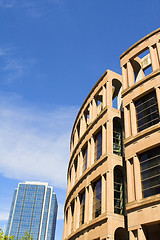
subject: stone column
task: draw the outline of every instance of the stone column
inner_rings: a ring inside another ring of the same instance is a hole
[[[93,105],[92,100],[89,105],[89,125],[93,120]]]
[[[91,139],[89,139],[88,142],[88,147],[87,160],[87,167],[88,169],[91,165]]]
[[[159,66],[158,57],[156,47],[156,45],[151,45],[153,46],[149,46],[150,56],[151,56],[152,68],[154,72]]]
[[[129,87],[132,87],[130,86],[134,85],[134,77],[133,68],[130,61],[128,61],[127,64],[128,78]]]
[[[92,103],[92,121],[94,121],[97,116],[97,106],[95,98],[93,98]]]
[[[133,102],[133,100],[130,104],[131,119],[132,134],[132,135],[136,135],[137,133],[137,122],[136,109],[134,103]]]
[[[91,141],[91,146],[90,151],[91,149],[90,154],[90,164],[92,165],[94,162],[94,149],[95,145],[94,141],[94,137],[92,134]]]
[[[91,182],[89,185],[88,200],[89,200],[88,203],[89,201],[88,208],[89,206],[88,211],[88,221],[91,221],[92,220],[93,206],[93,190]]]
[[[79,220],[80,214],[80,197],[81,196],[77,195],[76,200],[76,209],[75,216],[76,214],[75,221],[75,229],[78,229],[79,228],[79,224],[80,218]]]
[[[138,240],[146,240],[146,238],[142,227],[138,229]]]
[[[101,176],[102,184],[102,189],[101,198],[102,208],[101,212],[102,214],[106,212],[106,173]]]
[[[140,163],[138,157],[135,155],[133,159],[134,171],[135,188],[136,201],[137,200],[143,199],[142,198],[142,194],[141,179],[141,174]]]
[[[106,86],[107,98],[107,106],[110,106],[111,108],[112,104],[112,81],[111,80],[107,80]]]
[[[127,77],[128,79],[127,74],[127,69],[125,65],[123,66],[122,67],[122,72],[123,82],[122,86],[124,91],[126,88],[128,88],[128,81]]]
[[[133,231],[129,231],[129,240],[138,240],[136,236],[134,235]]]
[[[157,43],[157,49],[159,62],[160,65],[160,41],[158,42]]]
[[[113,213],[114,211],[114,190],[113,186],[114,188],[113,179],[113,172],[110,170],[108,170],[106,176],[106,186],[107,184],[106,193],[107,193],[106,196],[106,201],[107,207],[106,212],[109,213]]]
[[[68,236],[71,232],[71,228],[72,218],[71,209],[71,205],[69,205],[68,212],[68,221],[67,228],[68,232],[67,230],[68,235],[67,233]]]
[[[107,122],[107,153],[113,153],[113,123],[112,119],[108,119]]]
[[[103,107],[104,109],[107,105],[107,94],[106,85],[107,84],[103,85],[102,89],[103,89],[102,93],[103,91]]]
[[[156,94],[158,106],[159,112],[160,115],[160,87],[156,87]]]
[[[102,155],[106,153],[107,145],[107,134],[106,123],[102,125]]]
[[[131,136],[131,123],[130,114],[130,110],[129,108],[128,110],[129,106],[125,106],[124,109],[124,117],[125,131],[125,138],[129,138],[127,137]]]
[[[83,162],[83,158],[82,149],[79,154],[79,178],[82,174],[82,170]]]
[[[135,190],[134,183],[133,168],[133,162],[130,162],[133,160],[128,160],[126,161],[127,169],[127,182],[128,198],[128,202],[131,202],[135,200]]]
[[[89,195],[89,187],[88,185],[85,189],[85,211],[84,222],[88,222],[89,218],[89,200],[90,202]]]

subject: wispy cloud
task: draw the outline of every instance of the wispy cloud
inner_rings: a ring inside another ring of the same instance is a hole
[[[5,74],[4,81],[9,84],[16,80],[21,79],[22,79],[23,76],[28,74],[33,65],[35,64],[36,60],[34,59],[25,59],[15,54],[15,49],[11,48],[0,47],[0,53],[1,71]]]
[[[51,7],[58,6],[64,6],[64,0],[30,0],[29,1],[23,0],[0,0],[0,7],[5,9],[14,8],[19,9],[23,9],[30,15],[34,17],[38,17],[41,16],[44,12],[44,10],[47,4],[48,5]]]
[[[0,221],[7,221],[8,219],[9,213],[7,212],[0,212]]]
[[[44,112],[35,108],[18,106],[12,102],[15,102],[10,99],[10,101],[1,97],[0,102],[1,102],[0,109],[0,144],[1,148],[0,155],[0,166],[1,164],[0,172],[6,177],[24,180],[33,180],[48,181],[57,187],[62,188],[66,188],[66,173],[69,157],[69,141],[71,128],[77,111],[77,107],[63,107],[57,108],[52,111],[46,111]]]

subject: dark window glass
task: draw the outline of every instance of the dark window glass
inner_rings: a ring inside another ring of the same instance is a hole
[[[101,179],[99,180],[98,181],[94,183],[93,188],[94,193],[93,200],[93,218],[94,218],[98,217],[101,213]]]
[[[94,158],[95,156],[95,161],[99,159],[101,157],[102,153],[102,131],[100,131],[95,137],[95,154]]]
[[[150,196],[160,193],[160,147],[156,147],[156,148],[150,150],[144,153],[139,155],[139,157],[141,168],[141,175],[143,192],[143,196],[144,198]]]
[[[88,156],[87,146],[83,151],[83,173],[87,168],[87,154]]]
[[[118,155],[122,155],[122,138],[121,127],[119,123],[115,120],[113,122],[113,153]]]
[[[137,122],[138,130],[139,132],[149,127],[158,123],[159,121],[159,114],[157,100],[155,91],[152,92],[146,95],[139,99],[140,100],[135,101],[135,105],[137,113]]]
[[[81,193],[80,200],[80,225],[84,224],[85,209],[85,191],[82,195]]]
[[[121,214],[121,216],[124,212],[124,188],[123,179],[123,175],[119,168],[116,167],[114,170],[114,213]]]

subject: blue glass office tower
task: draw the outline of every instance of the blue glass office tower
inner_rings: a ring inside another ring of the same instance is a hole
[[[15,239],[19,239],[23,237],[26,231],[32,235],[34,240],[54,240],[56,223],[58,205],[56,195],[53,191],[53,187],[48,186],[48,183],[34,182],[26,182],[24,183],[19,183],[18,188],[14,192],[10,212],[6,233],[9,236],[14,235]]]

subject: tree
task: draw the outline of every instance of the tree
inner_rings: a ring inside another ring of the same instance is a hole
[[[0,230],[0,240],[2,239],[5,240],[14,240],[14,236],[12,236],[8,237],[2,230],[1,228]]]
[[[6,240],[15,240],[15,237],[14,236],[10,236],[10,237],[5,234],[2,230],[1,228],[0,231],[0,240],[3,240],[1,239]],[[24,236],[20,239],[18,240],[33,240],[33,238],[32,234],[31,234],[27,232],[25,232]]]

